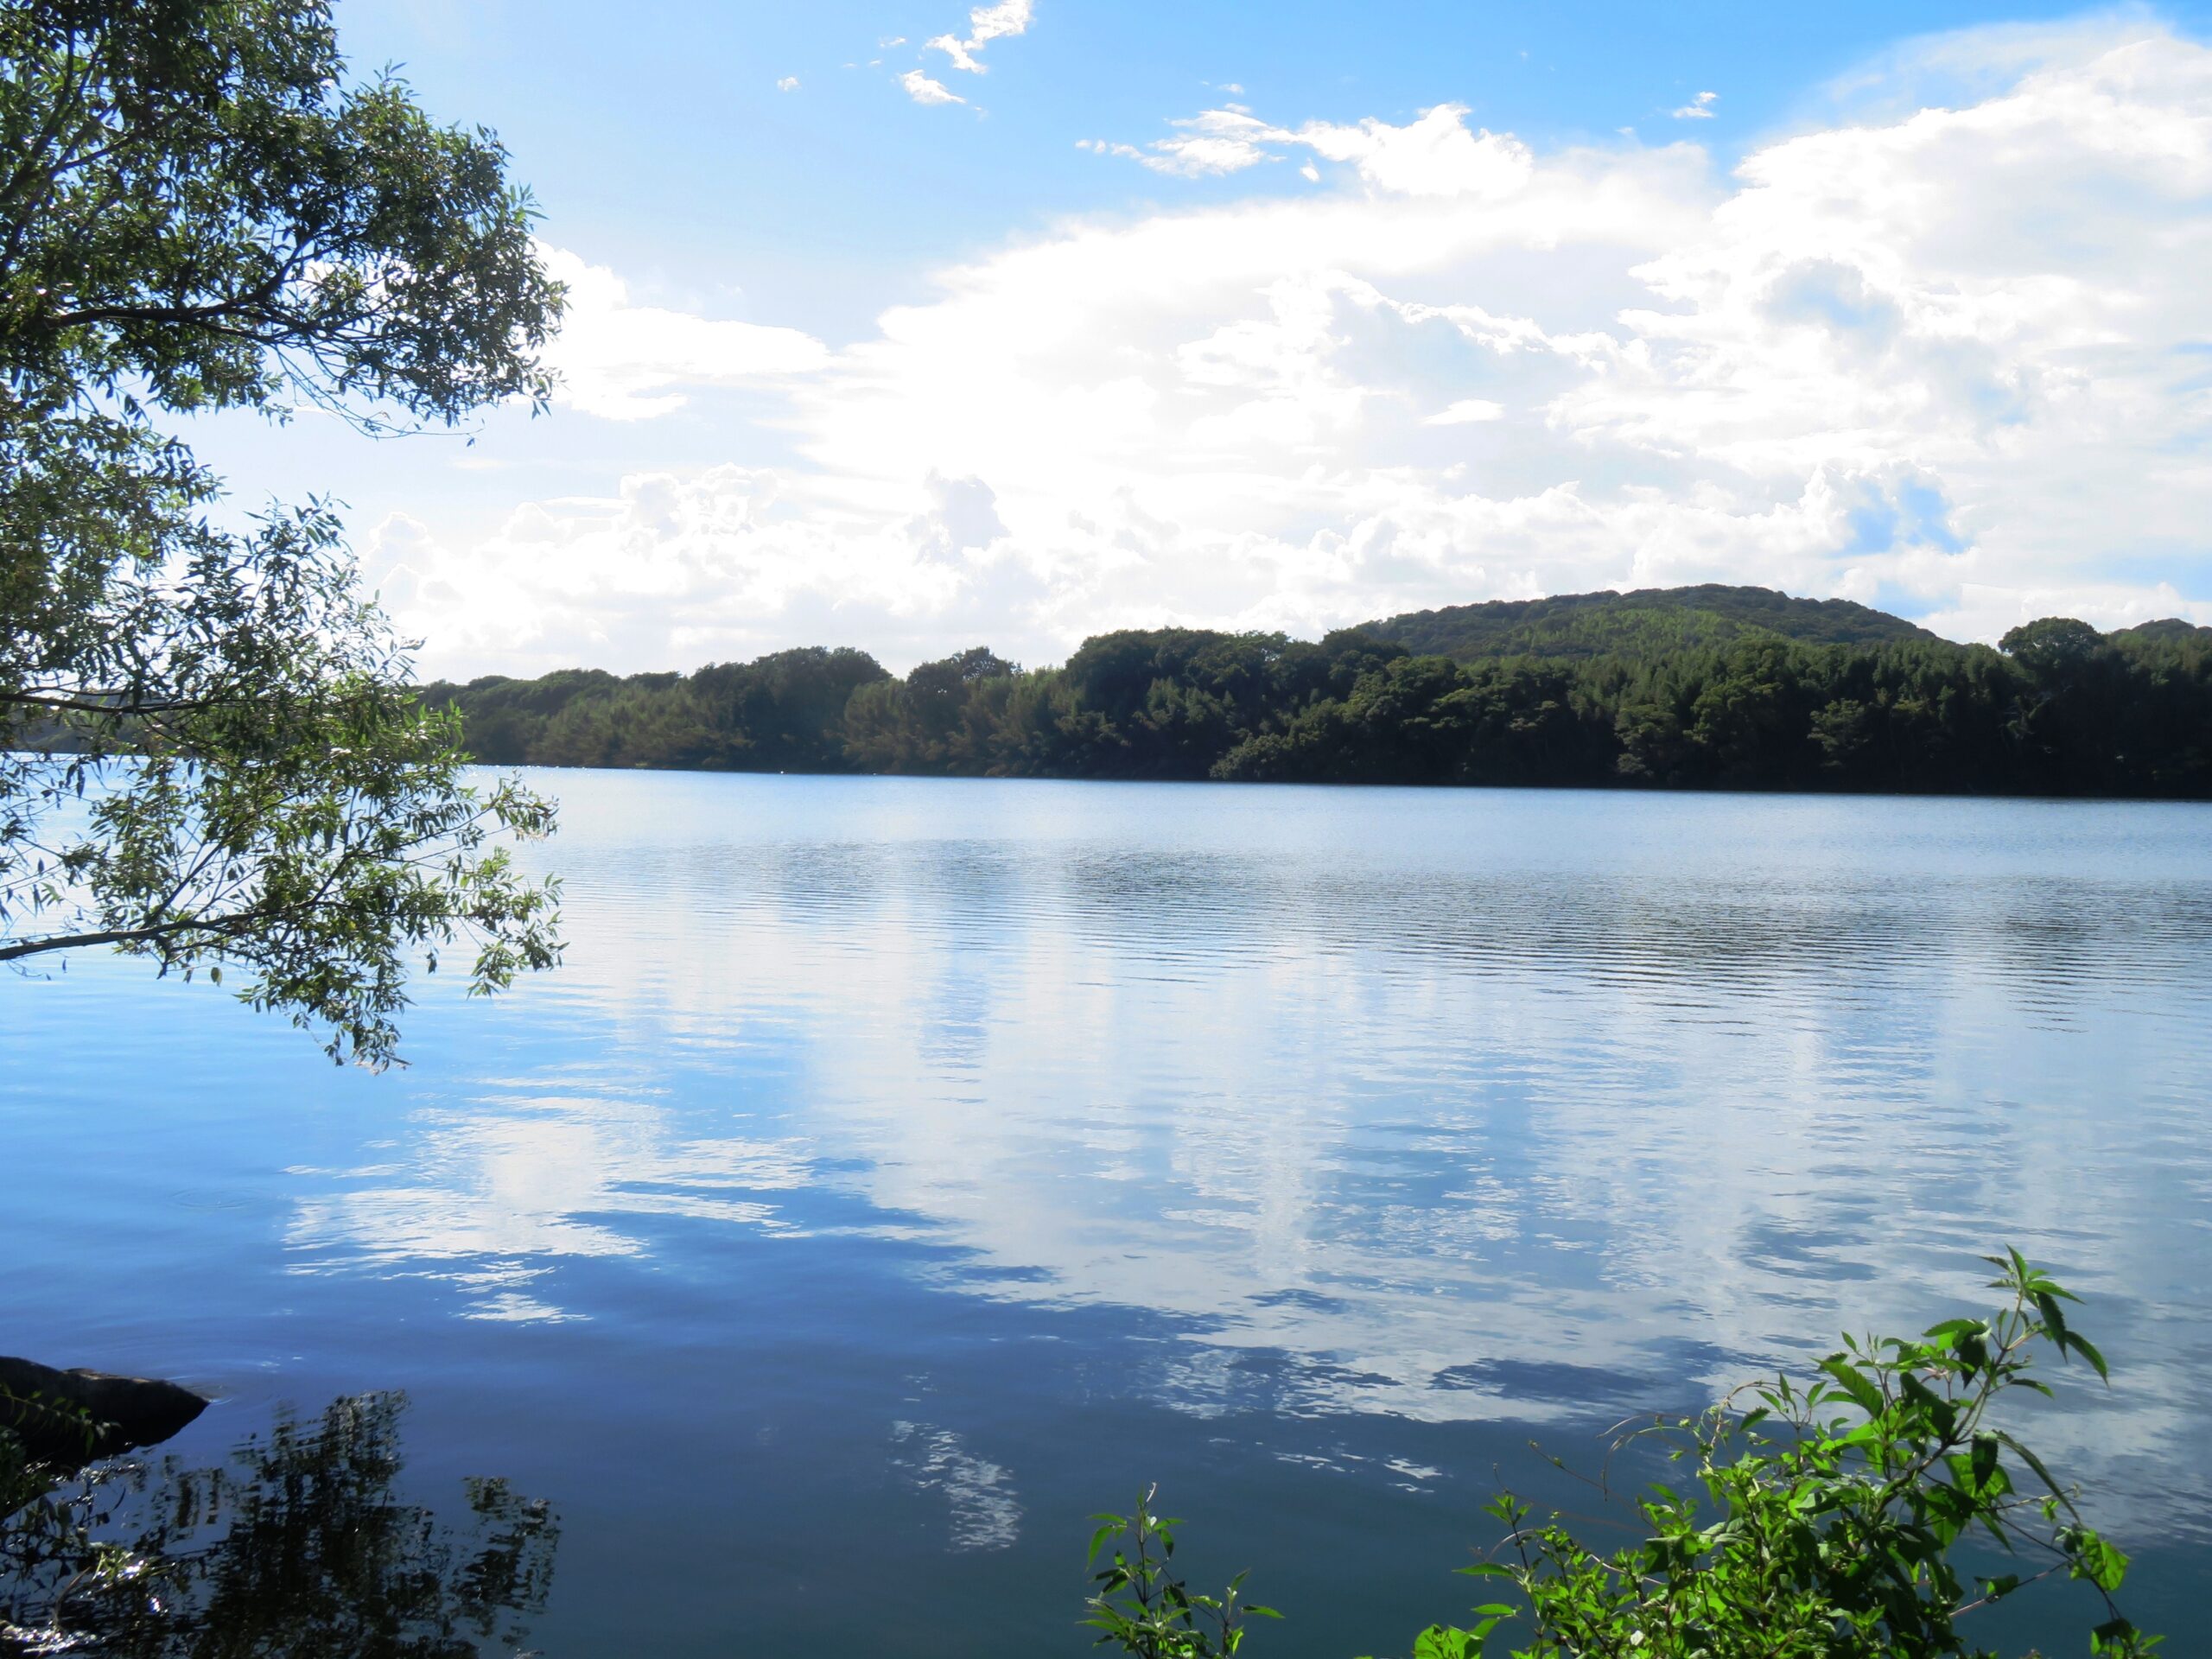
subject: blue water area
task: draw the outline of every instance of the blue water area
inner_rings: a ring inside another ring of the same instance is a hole
[[[1482,1508],[1501,1483],[1602,1512],[1551,1472],[1546,1453],[1597,1472],[1607,1427],[1639,1410],[1694,1408],[1746,1376],[1818,1356],[1845,1329],[1913,1329],[1986,1304],[1978,1252],[2015,1243],[2076,1288],[2114,1373],[2107,1391],[2076,1366],[2018,1424],[2138,1559],[2133,1606],[2185,1637],[2212,1598],[2212,809],[2178,805],[560,773],[536,775],[564,804],[562,835],[527,855],[565,879],[569,964],[491,1002],[433,978],[406,1026],[410,1068],[377,1077],[330,1066],[311,1039],[211,988],[103,957],[0,984],[1,1351],[181,1378],[219,1397],[175,1450],[208,1461],[286,1404],[403,1389],[408,1491],[435,1508],[491,1474],[559,1511],[556,1570],[529,1642],[548,1655],[1078,1654],[1086,1519],[1158,1479],[1197,1576],[1252,1567],[1251,1590],[1288,1616],[1255,1640],[1261,1656],[1392,1653],[1477,1597],[1452,1571],[1496,1535]],[[2063,1586],[2017,1632],[2083,1611]]]

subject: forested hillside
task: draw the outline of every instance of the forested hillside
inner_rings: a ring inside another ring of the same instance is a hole
[[[1460,661],[1524,655],[1582,659],[1605,655],[1650,655],[1760,635],[1810,644],[1872,645],[1915,640],[1941,644],[1940,637],[1896,616],[1847,601],[1798,599],[1770,589],[1707,584],[1678,588],[1565,595],[1527,601],[1491,601],[1404,614],[1370,625],[1374,631],[1420,653],[1441,655]]]
[[[1308,640],[1173,628],[1097,635],[1058,667],[1026,671],[980,646],[894,677],[861,651],[806,648],[695,672],[618,677],[591,671],[424,687],[427,701],[461,707],[471,749],[489,763],[987,776],[2212,797],[2212,630],[2169,620],[2105,635],[2071,619],[2047,619],[2008,633],[2000,648],[1961,645],[1865,607],[1734,589],[1689,589],[1430,612]]]

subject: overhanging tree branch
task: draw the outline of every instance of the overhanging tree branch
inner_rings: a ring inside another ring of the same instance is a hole
[[[219,485],[153,422],[161,415],[312,400],[371,431],[453,423],[490,403],[518,396],[542,406],[550,382],[538,358],[562,306],[532,243],[534,210],[487,134],[434,124],[391,78],[347,75],[324,0],[16,0],[0,7],[0,738],[56,752],[0,756],[0,963],[102,945],[154,957],[165,970],[246,967],[245,999],[324,1030],[333,1055],[378,1065],[392,1058],[414,953],[473,936],[479,989],[558,959],[555,889],[520,872],[493,839],[550,832],[551,807],[510,782],[471,781],[455,717],[417,706],[406,651],[356,588],[356,571],[328,505],[272,510],[243,535],[209,523]]]
[[[45,937],[0,944],[0,963],[12,962],[42,954],[110,945],[159,943],[200,932],[217,940],[262,927],[279,918],[275,912],[249,911],[219,918],[186,918],[167,922]]]

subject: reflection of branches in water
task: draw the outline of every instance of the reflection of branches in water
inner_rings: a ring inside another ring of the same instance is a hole
[[[543,1609],[558,1529],[550,1508],[489,1478],[467,1483],[468,1521],[454,1525],[394,1497],[404,1395],[383,1393],[335,1401],[312,1423],[280,1416],[266,1438],[246,1440],[223,1467],[187,1470],[179,1463],[106,1465],[32,1504],[0,1527],[0,1655],[82,1653],[151,1659],[474,1659],[484,1642],[510,1652],[522,1646],[527,1618]]]

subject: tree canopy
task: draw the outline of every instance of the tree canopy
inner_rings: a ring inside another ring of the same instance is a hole
[[[552,890],[522,878],[494,837],[550,830],[550,808],[510,781],[480,791],[464,780],[456,722],[419,709],[404,645],[358,588],[334,507],[316,499],[225,521],[222,485],[159,420],[241,408],[281,421],[309,406],[373,433],[455,423],[503,399],[543,404],[550,385],[540,356],[562,307],[531,238],[535,211],[492,134],[434,122],[392,75],[353,78],[340,54],[327,5],[308,0],[11,0],[0,5],[0,963],[108,944],[186,973],[244,968],[243,997],[324,1032],[333,1056],[379,1065],[392,1058],[410,963],[459,942],[473,950],[473,987],[489,991],[558,956]]]
[[[1402,614],[1374,625],[1376,631],[1421,653],[1443,655],[1461,662],[1526,655],[1578,658],[1719,645],[1754,634],[1815,644],[1866,645],[1904,642],[1940,643],[1940,637],[1901,618],[1847,600],[1808,600],[1758,587],[1703,584],[1682,588],[1557,595],[1533,600],[1490,601]]]
[[[1608,652],[1588,654],[1586,632],[1560,657],[1532,652],[1462,661],[1414,652],[1376,625],[1312,640],[1189,629],[1124,630],[1090,639],[1061,667],[1024,671],[980,646],[893,678],[861,652],[797,652],[684,676],[564,673],[424,688],[426,703],[461,712],[475,752],[499,762],[1080,778],[2212,797],[2212,629],[2166,621],[2104,634],[2070,619],[2045,619],[2010,633],[1999,649],[1910,636],[1859,643],[1796,640],[1764,628],[1687,644],[1666,630],[1627,633]],[[805,697],[785,696],[799,663],[810,665]],[[742,699],[709,688],[749,687]]]

